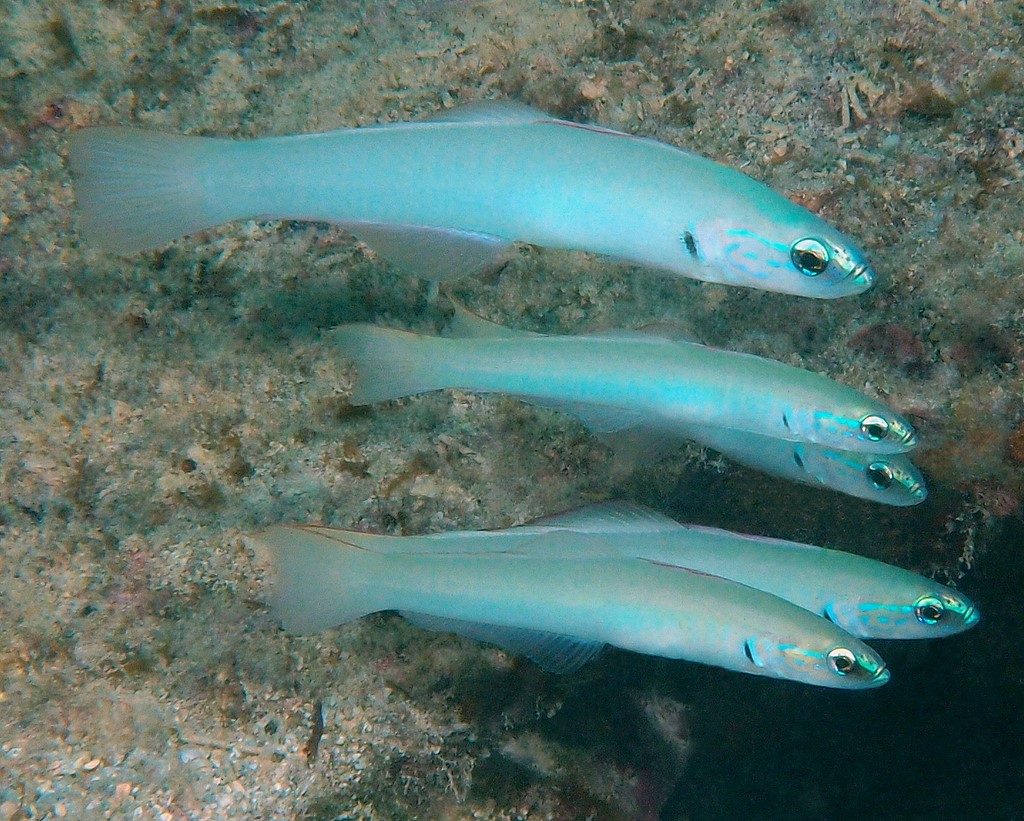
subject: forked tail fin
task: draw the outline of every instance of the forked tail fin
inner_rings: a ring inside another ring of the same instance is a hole
[[[365,324],[341,325],[332,333],[343,355],[355,363],[357,371],[356,382],[350,401],[355,405],[371,404],[447,387],[443,378],[446,348],[451,343],[439,338]]]
[[[185,234],[238,218],[230,193],[216,183],[217,176],[228,177],[221,164],[237,144],[229,140],[168,134],[124,127],[96,127],[78,130],[70,137],[70,164],[76,176],[75,188],[83,234],[90,243],[112,252],[129,253],[161,246]]]
[[[332,529],[277,526],[255,536],[254,541],[258,557],[268,570],[269,593],[268,599],[275,614],[290,633],[313,633],[354,620],[387,607],[378,600],[382,565],[388,561],[345,540],[345,531]]]

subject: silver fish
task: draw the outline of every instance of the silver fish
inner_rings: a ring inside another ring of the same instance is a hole
[[[515,242],[586,251],[698,279],[819,298],[838,297],[862,292],[873,284],[874,275],[860,250],[846,237],[813,214],[743,174],[673,146],[599,127],[563,121],[517,103],[492,101],[444,112],[432,120],[245,141],[170,135],[125,128],[88,128],[71,135],[70,154],[85,237],[104,249],[126,253],[159,246],[187,233],[233,220],[259,218],[326,221],[340,225],[407,270],[437,280],[467,275],[504,259]]]
[[[588,559],[466,552],[443,554],[377,552],[366,546],[367,535],[320,527],[275,527],[258,536],[256,547],[270,567],[271,605],[290,632],[316,632],[381,610],[395,610],[420,627],[462,634],[528,656],[550,671],[570,672],[593,657],[606,644],[641,653],[700,662],[742,672],[837,688],[860,689],[880,686],[890,678],[884,663],[872,649],[830,622],[780,598],[721,577],[619,557]]]
[[[495,332],[489,337],[445,339],[367,325],[342,325],[333,332],[341,351],[356,364],[357,377],[352,404],[367,404],[444,388],[512,394],[529,402],[571,412],[598,433],[640,428],[684,435],[693,426],[720,427],[790,441],[814,442],[836,449],[880,454],[907,451],[917,443],[911,424],[882,403],[821,375],[756,356],[643,335],[615,336],[549,336],[515,333],[488,322]]]

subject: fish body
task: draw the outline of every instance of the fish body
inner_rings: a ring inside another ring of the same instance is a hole
[[[597,539],[614,547],[612,553],[721,576],[764,590],[827,618],[857,637],[883,639],[932,638],[955,634],[974,626],[980,618],[974,605],[963,593],[912,572],[855,554],[792,541],[745,535],[715,528],[680,524],[660,514],[629,504],[618,503],[594,506],[545,520],[541,524]],[[578,558],[602,555],[581,539]],[[564,555],[566,540],[559,539],[559,553]],[[535,550],[544,550],[538,539]]]
[[[760,357],[689,343],[641,336],[621,337],[524,335],[445,339],[355,323],[338,327],[333,335],[342,352],[356,363],[357,379],[351,402],[365,404],[445,388],[513,394],[527,401],[571,412],[599,433],[640,427],[684,434],[686,426],[716,426],[792,441],[816,442],[842,449],[880,453],[905,451],[917,443],[910,424],[881,403],[827,377]]]
[[[486,640],[527,654],[549,669],[568,672],[595,655],[604,644],[651,655],[695,661],[742,672],[846,689],[880,686],[890,677],[877,653],[839,628],[780,598],[723,578],[617,557],[587,559],[465,552],[448,554],[376,552],[365,548],[349,531],[301,527],[271,529],[257,538],[271,569],[271,602],[287,629],[294,632],[318,631],[381,610],[396,610],[418,625]]]
[[[613,558],[627,558],[729,579],[772,594],[831,621],[859,638],[896,639],[938,638],[962,632],[978,623],[978,611],[965,594],[913,572],[855,554],[797,542],[745,535],[715,528],[683,524],[643,507],[625,503],[604,503],[545,518],[528,525],[492,531],[460,531],[419,536],[393,537],[351,532],[345,538],[365,551],[405,555],[500,554],[577,560],[582,563]]]
[[[928,496],[923,476],[905,454],[883,454],[845,450],[807,442],[793,442],[738,430],[706,426],[694,426],[686,429],[684,436],[717,451],[739,463],[774,476],[818,487],[825,487],[849,495],[893,506],[911,506],[922,503]]]
[[[858,293],[871,286],[875,276],[856,245],[821,219],[745,175],[700,156],[665,144],[597,127],[563,121],[514,103],[489,103],[459,109],[432,120],[245,141],[169,135],[124,128],[88,128],[73,134],[70,153],[85,234],[105,249],[128,252],[161,245],[185,233],[237,219],[258,217],[332,222],[341,225],[406,268],[434,279],[466,275],[501,258],[513,242],[587,251],[699,279],[821,298]]]

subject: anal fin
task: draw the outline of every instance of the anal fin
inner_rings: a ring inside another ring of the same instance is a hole
[[[578,419],[594,434],[608,434],[635,428],[643,424],[646,419],[643,415],[633,410],[611,405],[577,401],[535,397],[530,395],[514,395],[519,399],[528,404],[568,414]]]
[[[462,278],[499,265],[510,257],[515,243],[511,240],[480,232],[450,228],[372,223],[338,223],[396,265],[418,276],[437,281]]]
[[[465,637],[495,645],[509,652],[527,657],[548,672],[562,674],[574,672],[598,655],[605,644],[550,632],[473,622],[406,611],[399,611],[401,616],[417,626],[431,631],[455,633]]]

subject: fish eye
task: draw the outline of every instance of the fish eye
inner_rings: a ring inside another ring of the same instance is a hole
[[[821,241],[811,238],[805,238],[795,241],[791,247],[791,260],[796,268],[809,277],[817,276],[827,269],[830,259],[829,249]]]
[[[841,676],[845,676],[853,672],[856,666],[856,658],[853,652],[843,647],[837,647],[830,651],[827,656],[830,667],[832,671]]]
[[[915,603],[915,614],[918,620],[925,624],[932,625],[938,623],[944,615],[945,609],[941,600],[933,596],[924,596]]]
[[[870,441],[875,442],[880,441],[886,437],[889,431],[889,423],[883,418],[876,415],[869,415],[860,420],[860,430]]]
[[[866,468],[866,473],[875,488],[879,490],[885,490],[892,486],[895,476],[890,466],[883,462],[873,462]]]

